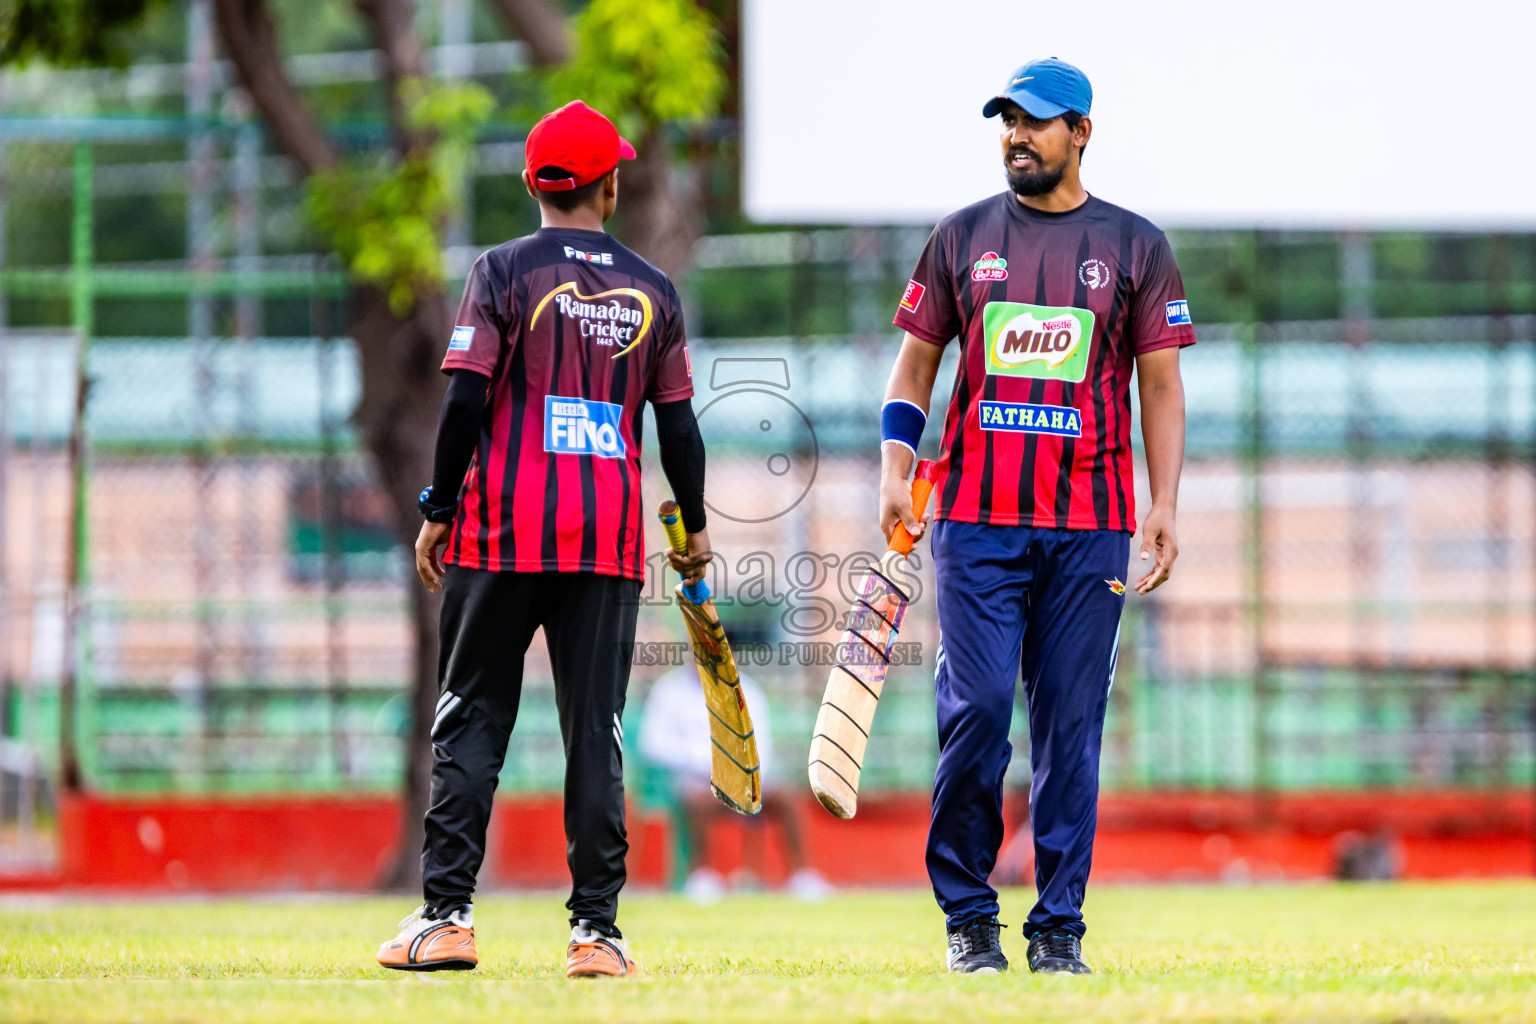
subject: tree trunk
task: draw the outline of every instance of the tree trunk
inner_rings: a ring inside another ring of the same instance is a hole
[[[674,168],[669,144],[662,129],[650,128],[637,144],[637,159],[620,166],[619,210],[622,221],[622,242],[670,276],[676,275],[684,266],[701,231],[700,178],[696,161]]]
[[[354,421],[375,461],[381,485],[390,499],[396,536],[408,550],[412,549],[422,521],[417,509],[417,495],[431,479],[438,412],[447,381],[438,371],[441,350],[449,331],[449,313],[442,295],[419,296],[414,310],[402,319],[391,311],[384,291],[364,285],[353,292],[354,336],[359,350],[362,387]],[[379,881],[383,888],[402,890],[420,887],[420,862],[431,771],[430,725],[437,696],[438,620],[439,599],[421,585],[412,569],[408,583],[411,600],[414,649],[399,842],[391,863]]]

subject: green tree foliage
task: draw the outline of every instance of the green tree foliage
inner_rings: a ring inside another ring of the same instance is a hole
[[[0,0],[0,65],[24,65],[34,60],[41,60],[60,67],[113,65],[122,67],[130,57],[127,34],[138,26],[149,8],[162,4],[165,0]]]
[[[317,173],[310,178],[307,209],[356,279],[386,289],[392,311],[401,316],[409,312],[418,296],[440,290],[445,283],[440,234],[446,218],[462,203],[461,187],[472,152],[476,130],[491,114],[495,103],[489,93],[476,85],[411,80],[403,84],[410,128],[424,141],[395,161],[380,157],[354,159],[334,170]]]
[[[688,0],[595,0],[576,18],[578,53],[571,62],[553,73],[551,85],[561,102],[579,98],[614,117],[622,131],[637,137],[667,120],[695,120],[715,114],[727,83],[721,67],[722,49],[712,17]]]

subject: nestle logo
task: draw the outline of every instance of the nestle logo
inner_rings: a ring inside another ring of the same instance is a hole
[[[1042,323],[1042,329],[1051,331],[1070,330],[1075,326],[1075,322],[1070,319],[1057,319]]]

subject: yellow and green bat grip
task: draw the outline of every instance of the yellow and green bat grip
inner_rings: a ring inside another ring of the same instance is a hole
[[[675,501],[667,500],[660,505],[658,515],[671,547],[677,554],[686,554],[688,549],[687,542],[687,534]],[[710,598],[710,589],[702,578],[696,582],[683,582],[683,593],[685,598],[694,604],[701,604]]]

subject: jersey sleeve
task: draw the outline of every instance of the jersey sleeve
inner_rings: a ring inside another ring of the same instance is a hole
[[[958,335],[961,327],[954,279],[950,266],[946,232],[941,224],[931,235],[898,304],[898,309],[893,322],[899,328],[934,344],[942,346]]]
[[[1192,345],[1196,341],[1182,278],[1166,236],[1159,234],[1154,244],[1149,247],[1136,284],[1129,313],[1132,350],[1137,355],[1161,348]]]
[[[441,369],[444,373],[460,369],[468,369],[493,378],[505,340],[510,311],[498,311],[497,289],[493,284],[487,257],[483,254],[475,263],[469,272]]]
[[[690,360],[680,303],[675,291],[669,288],[666,298],[665,317],[659,317],[658,353],[645,394],[646,399],[653,403],[673,402],[691,397],[694,393]]]

